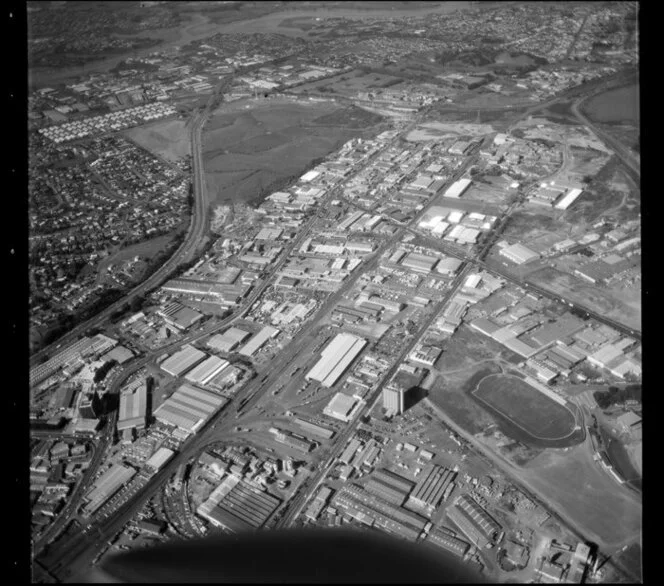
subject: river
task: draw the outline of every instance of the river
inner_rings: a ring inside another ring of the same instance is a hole
[[[284,10],[253,19],[215,26],[205,14],[192,14],[192,19],[187,25],[173,29],[161,29],[146,32],[140,36],[162,39],[162,43],[153,47],[124,53],[120,55],[105,58],[82,65],[60,68],[34,68],[29,71],[29,85],[31,89],[70,82],[80,76],[109,71],[115,67],[129,56],[141,57],[155,51],[162,51],[170,47],[181,46],[196,40],[204,39],[218,33],[276,33],[292,36],[306,36],[307,32],[292,28],[278,26],[285,19],[312,17],[321,18],[347,18],[351,19],[372,18],[388,18],[425,15],[430,14],[447,14],[472,7],[473,3],[466,1],[452,1],[435,4],[431,6],[388,10],[384,9],[330,8],[323,7],[304,10]]]

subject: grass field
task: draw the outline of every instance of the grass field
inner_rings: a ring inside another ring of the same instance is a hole
[[[148,150],[174,163],[190,153],[190,143],[189,134],[185,128],[185,122],[181,120],[172,119],[155,123],[126,130],[124,134],[134,141]]]
[[[473,393],[477,398],[521,428],[536,439],[543,440],[553,440],[562,439],[568,436],[575,430],[575,418],[568,409],[550,399],[540,392],[517,377],[506,375],[491,375],[480,381]]]
[[[365,129],[379,121],[380,117],[350,108],[342,108],[332,103],[304,103],[273,99],[266,103],[246,102],[225,105],[218,111],[205,128],[203,138],[204,162],[209,200],[212,205],[234,202],[257,203],[272,190],[281,187],[278,183],[303,174],[315,160],[326,156],[352,137],[360,135]]]
[[[596,463],[592,461],[591,452],[585,441],[584,444],[573,447],[568,453],[547,451],[519,470],[519,475],[526,484],[536,489],[546,500],[575,524],[591,539],[606,547],[619,548],[638,538],[642,523],[642,507],[638,496],[619,484]]]

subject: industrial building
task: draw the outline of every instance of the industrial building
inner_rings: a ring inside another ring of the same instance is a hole
[[[472,497],[464,494],[456,499],[454,506],[448,508],[446,511],[448,517],[469,539],[473,544],[479,548],[483,548],[490,544],[499,542],[501,536],[501,527]]]
[[[577,188],[573,188],[568,191],[554,206],[558,209],[565,210],[581,195],[583,191]]]
[[[222,352],[231,352],[248,337],[252,334],[236,327],[232,327],[222,334],[216,334],[207,342],[207,346],[212,349]]]
[[[464,556],[470,547],[470,544],[458,538],[448,534],[438,529],[434,529],[427,537],[427,541],[439,547],[460,557]]]
[[[161,368],[167,373],[175,377],[179,377],[190,369],[204,360],[208,355],[190,345],[185,345],[182,349],[178,351],[162,363]]]
[[[369,493],[357,485],[346,485],[336,494],[333,500],[334,505],[346,510],[348,514],[367,524],[376,526],[383,530],[394,534],[399,537],[415,541],[426,527],[430,526],[430,522],[419,515],[403,508],[392,504],[376,496]]]
[[[117,428],[119,432],[129,429],[140,429],[145,427],[147,411],[147,384],[142,384],[135,388],[123,391],[120,395]]]
[[[351,460],[358,450],[361,447],[362,443],[359,439],[354,437],[351,440],[342,453],[339,457],[340,461],[346,464],[349,464]]]
[[[419,253],[412,252],[407,254],[405,258],[401,261],[401,265],[416,271],[418,272],[429,273],[433,270],[439,259]]]
[[[88,517],[98,509],[136,474],[135,470],[127,466],[120,464],[115,464],[106,472],[99,477],[95,482],[92,489],[86,494],[85,499],[87,502],[83,510],[84,516]]]
[[[215,526],[224,529],[233,533],[253,530],[262,527],[281,503],[280,499],[257,488],[253,485],[235,475],[231,474],[225,477],[220,485],[215,489],[207,500],[198,507],[197,513]]]
[[[210,356],[189,372],[185,377],[186,380],[196,384],[205,385],[213,379],[229,365],[229,362],[216,356]]]
[[[164,423],[175,426],[189,434],[198,431],[211,416],[226,404],[228,400],[220,395],[192,387],[187,384],[183,384],[161,405],[154,412],[156,419]]]
[[[431,513],[439,504],[441,500],[445,500],[450,493],[453,486],[453,481],[457,475],[455,471],[436,465],[429,465],[422,473],[415,487],[408,500],[408,504],[428,510]]]
[[[344,422],[350,421],[353,417],[356,409],[360,404],[357,398],[338,392],[332,399],[324,409],[323,413],[328,416]]]
[[[146,461],[145,466],[153,472],[155,473],[158,471],[174,456],[175,452],[173,450],[163,447],[161,447]]]
[[[364,487],[366,491],[373,494],[394,505],[399,506],[403,505],[414,485],[411,481],[409,481],[398,475],[383,469],[375,472]]]
[[[279,334],[279,330],[271,326],[266,326],[245,344],[239,351],[240,354],[245,356],[250,357],[270,339],[273,338]]]
[[[363,339],[354,335],[346,333],[343,333],[336,336],[321,353],[321,357],[314,367],[305,376],[306,380],[313,380],[319,382],[326,387],[332,387],[365,346],[367,342]]]
[[[445,193],[443,197],[450,198],[459,198],[467,189],[471,184],[472,180],[467,178],[463,178],[458,180],[449,187]]]
[[[270,428],[269,431],[275,435],[275,439],[281,443],[295,449],[305,454],[310,452],[318,446],[315,442],[311,441],[304,437],[287,431],[276,428]]]
[[[297,424],[305,430],[310,432],[324,439],[329,439],[335,435],[335,431],[330,429],[311,422],[305,420],[300,417],[296,417],[294,420],[296,424]]]
[[[446,257],[448,258],[441,259],[436,266],[436,271],[441,274],[452,276],[457,273],[462,264],[461,260],[451,257]]]
[[[527,263],[539,258],[540,255],[525,246],[518,243],[517,244],[509,245],[504,247],[500,250],[500,254],[509,260],[519,265]]]

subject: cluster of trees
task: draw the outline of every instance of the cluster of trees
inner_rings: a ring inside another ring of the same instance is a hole
[[[602,409],[607,409],[613,405],[622,404],[629,400],[633,400],[641,402],[641,384],[632,384],[621,388],[612,386],[606,391],[597,391],[593,393],[593,395],[598,405]]]

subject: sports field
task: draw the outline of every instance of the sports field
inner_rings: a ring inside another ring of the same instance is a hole
[[[557,403],[524,381],[512,375],[491,375],[481,380],[473,392],[474,396],[537,440],[557,440],[565,438],[572,434],[576,425],[574,416],[566,407]]]
[[[317,103],[288,101],[275,98],[267,101],[244,100],[222,106],[205,127],[203,137],[204,164],[209,201],[212,205],[244,202],[258,203],[271,192],[285,187],[284,182],[294,181],[317,161],[333,151],[383,118],[328,102]]]

